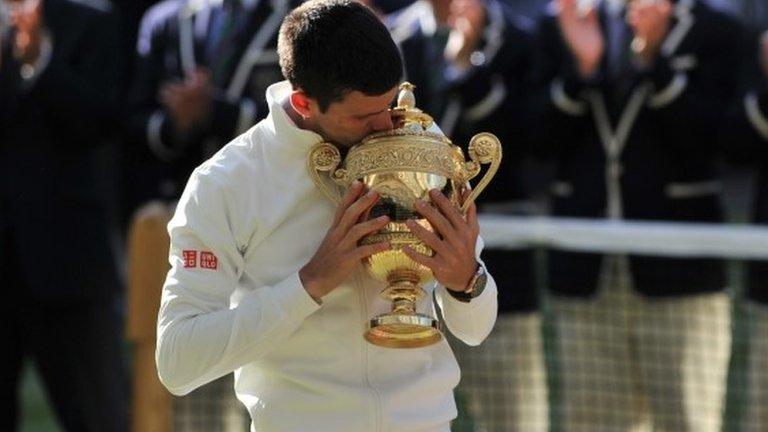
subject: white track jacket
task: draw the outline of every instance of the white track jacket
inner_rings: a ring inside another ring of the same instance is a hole
[[[234,370],[236,394],[250,412],[254,432],[388,431],[449,431],[449,423],[457,414],[452,392],[461,375],[452,352],[445,340],[426,348],[398,349],[375,347],[362,337],[370,317],[389,311],[391,304],[378,295],[384,285],[370,278],[362,267],[318,304],[307,294],[298,277],[298,270],[311,259],[330,226],[336,207],[317,189],[308,173],[307,156],[311,147],[323,139],[317,134],[297,127],[282,107],[292,88],[286,81],[268,88],[269,116],[229,144],[193,172],[169,226],[171,267],[164,285],[159,316],[156,358],[160,379],[173,394],[183,395]],[[418,306],[422,313],[434,314],[432,291],[451,333],[472,346],[481,343],[491,330],[496,319],[497,287],[490,276],[484,293],[467,304],[454,300],[442,286],[425,286],[427,293]],[[483,243],[478,241],[478,258]]]

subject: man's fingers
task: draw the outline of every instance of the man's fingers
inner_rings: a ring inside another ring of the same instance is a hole
[[[382,242],[375,244],[360,246],[355,249],[352,253],[352,257],[356,260],[361,260],[374,254],[388,250],[392,246],[387,242]]]
[[[438,189],[431,189],[429,193],[431,200],[437,205],[441,212],[451,223],[457,230],[466,224],[460,210],[446,197]]]
[[[414,219],[408,219],[406,224],[410,231],[420,239],[428,246],[434,250],[439,255],[446,256],[448,253],[447,246],[437,235],[420,225]]]
[[[389,216],[379,216],[379,217],[363,222],[357,224],[352,227],[344,238],[343,243],[354,245],[361,239],[367,235],[375,232],[384,227],[389,221]]]
[[[477,214],[477,209],[476,204],[473,202],[468,206],[466,216],[467,224],[469,225],[472,236],[476,238],[479,234],[479,229],[480,231],[479,224]]]
[[[410,247],[406,245],[402,250],[409,258],[416,262],[429,268],[434,272],[438,267],[438,262],[435,258],[424,255],[416,251]]]
[[[443,214],[442,214],[435,208],[427,204],[421,200],[417,200],[415,204],[416,210],[430,222],[435,229],[453,248],[461,248],[461,243],[457,236],[456,230]]]
[[[378,200],[379,196],[376,191],[370,190],[359,198],[348,207],[346,209],[343,213],[339,223],[337,227],[345,233],[351,229],[359,219],[362,214],[373,206]]]
[[[363,185],[361,181],[355,180],[347,190],[343,196],[335,214],[334,219],[332,225],[334,228],[338,224],[347,208],[353,204],[357,199],[360,195],[360,194],[363,189]]]

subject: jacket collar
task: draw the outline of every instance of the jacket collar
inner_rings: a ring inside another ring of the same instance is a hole
[[[273,134],[275,139],[269,140],[271,144],[280,146],[280,151],[294,153],[307,154],[312,147],[316,144],[323,141],[323,137],[312,131],[299,128],[286,111],[285,105],[292,91],[292,85],[287,81],[284,81],[270,85],[266,91],[266,97],[269,107],[269,114],[266,120],[268,131]]]

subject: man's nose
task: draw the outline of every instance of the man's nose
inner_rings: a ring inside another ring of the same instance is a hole
[[[371,126],[374,132],[389,130],[393,129],[393,123],[391,115],[388,109],[381,113],[377,114],[372,121]]]

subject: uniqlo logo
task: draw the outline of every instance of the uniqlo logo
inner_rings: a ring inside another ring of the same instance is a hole
[[[213,253],[204,251],[200,253],[200,267],[206,269],[216,270],[218,262],[217,261],[217,257]]]
[[[184,268],[193,268],[197,267],[197,250],[184,250],[182,253],[184,264]]]

